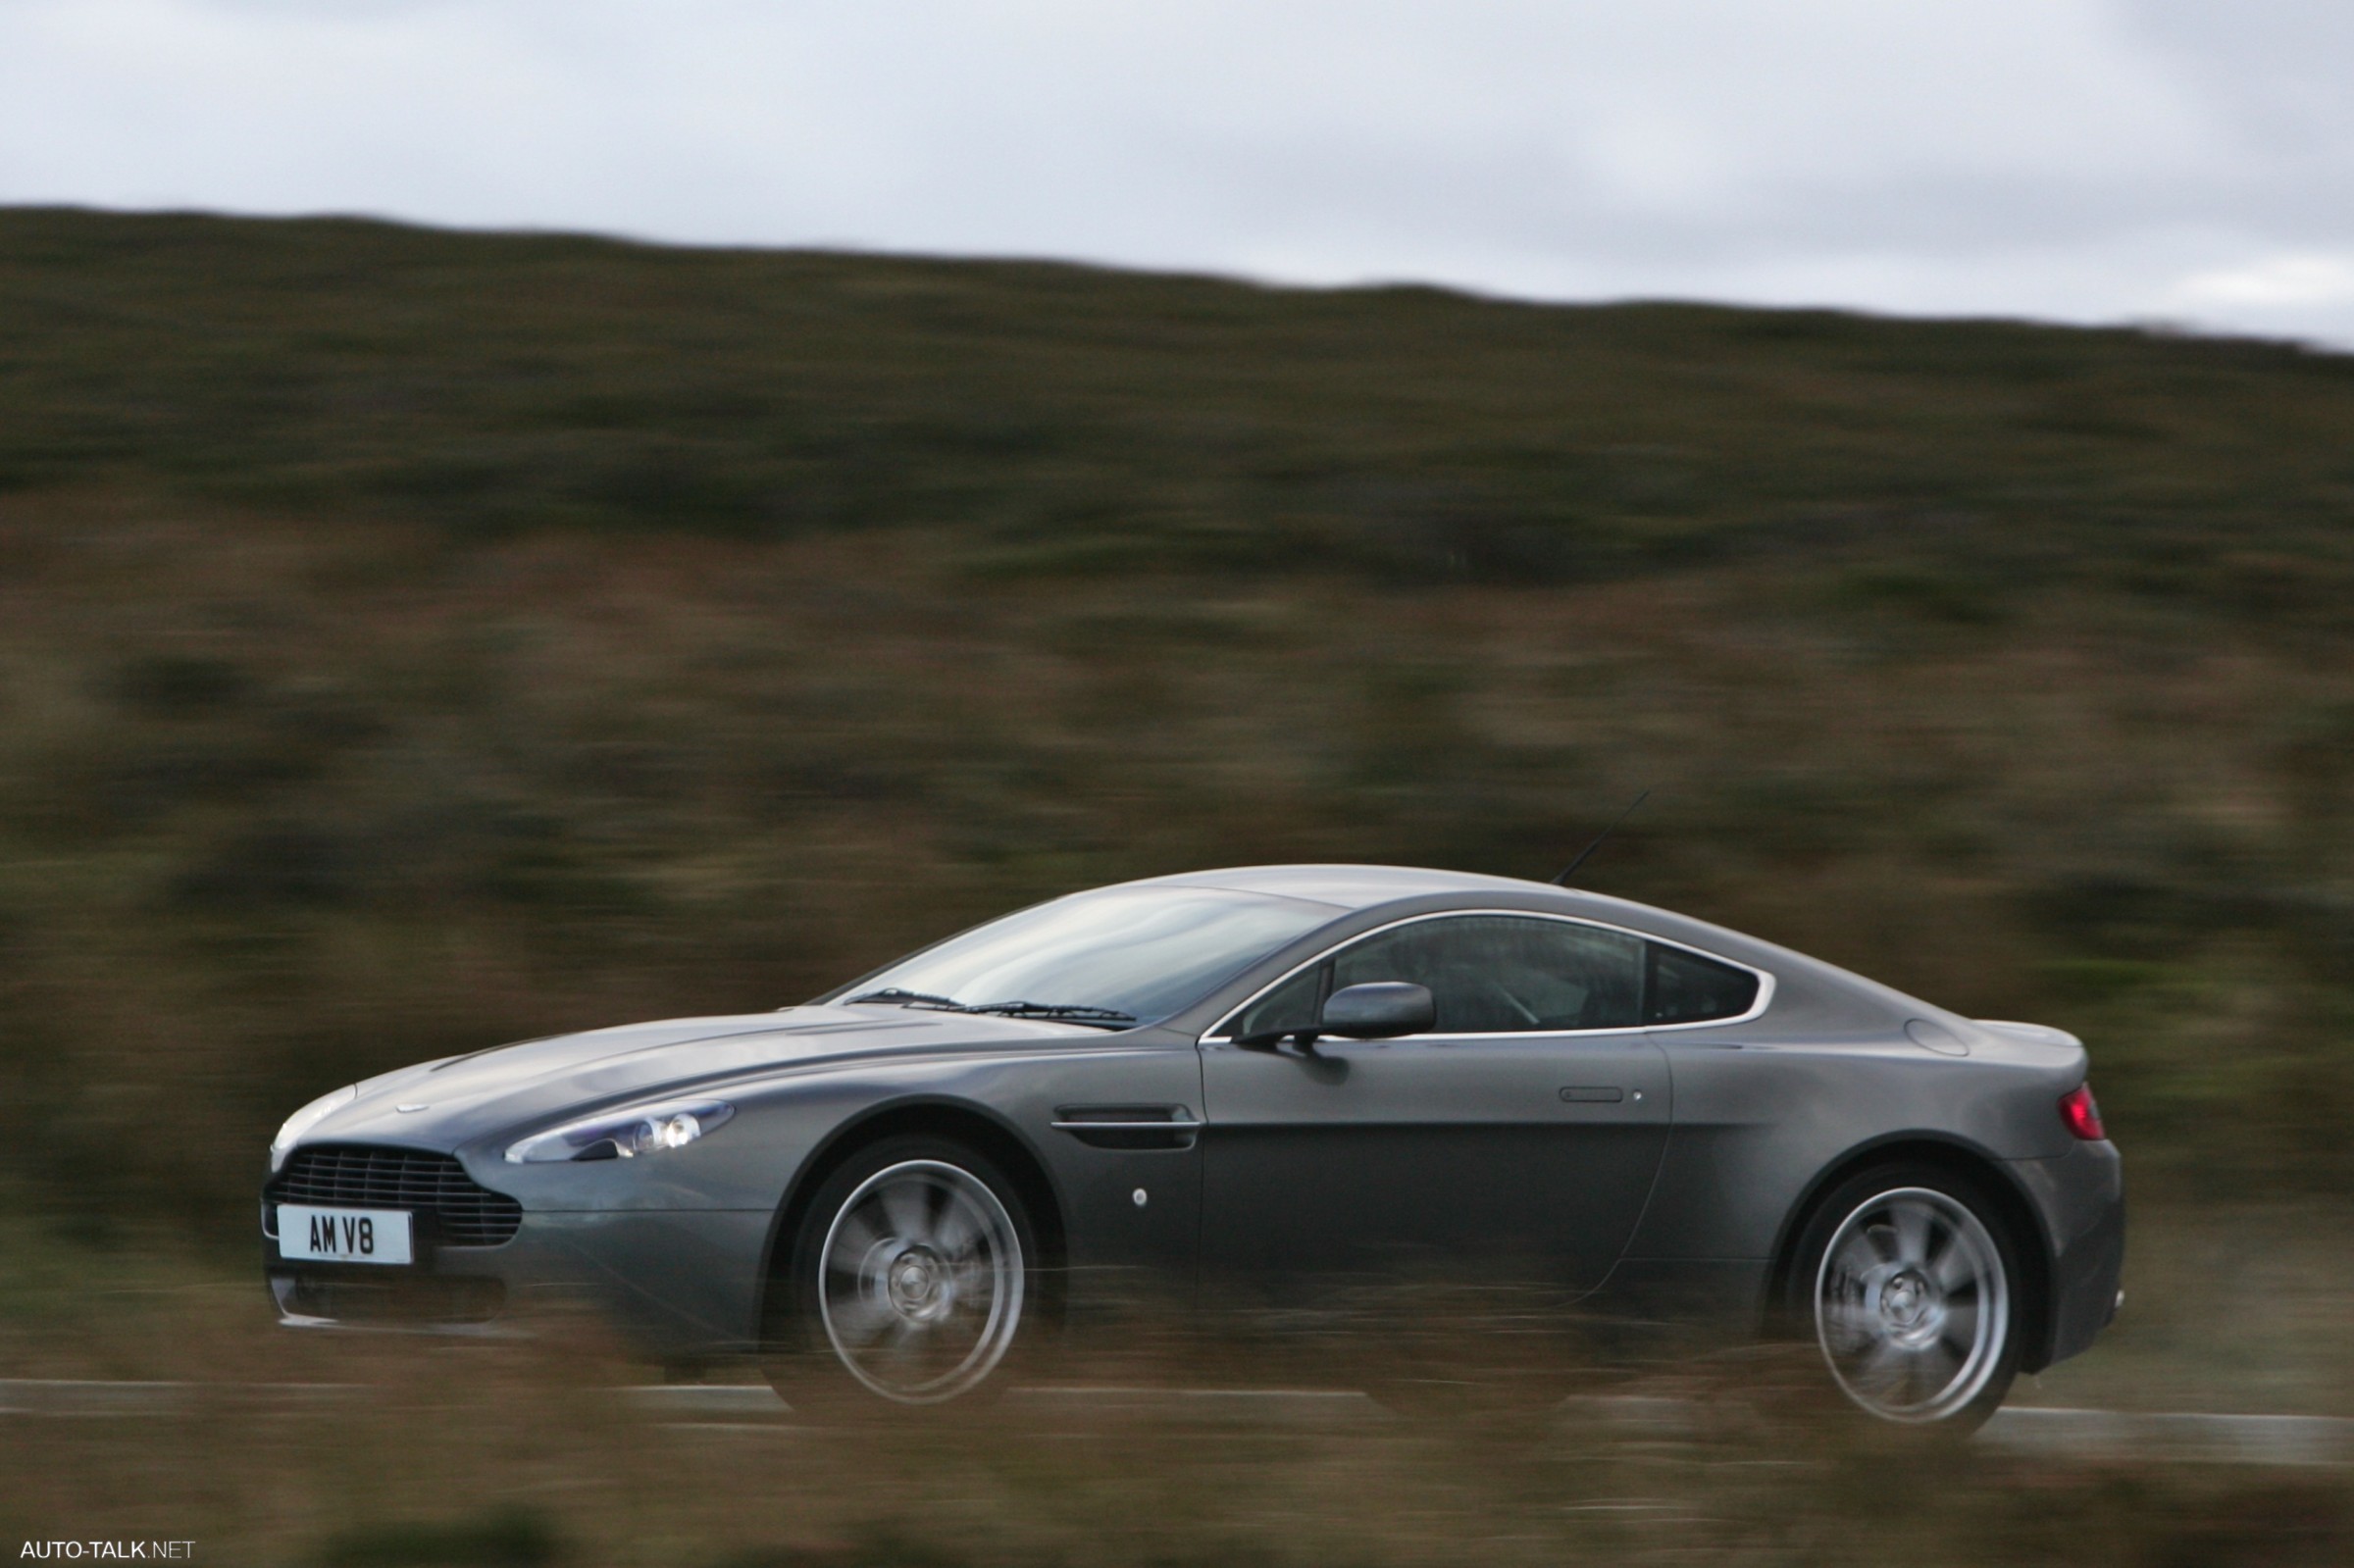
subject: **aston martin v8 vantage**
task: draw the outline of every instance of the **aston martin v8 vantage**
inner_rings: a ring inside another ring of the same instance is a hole
[[[266,1280],[285,1324],[498,1325],[552,1297],[591,1298],[664,1361],[758,1355],[790,1402],[937,1403],[984,1391],[1012,1374],[1009,1352],[1113,1299],[1306,1302],[1397,1278],[1532,1282],[1580,1312],[1701,1320],[1811,1337],[1828,1379],[1866,1413],[1899,1423],[1970,1425],[1999,1404],[2012,1378],[2086,1349],[2116,1311],[2124,1248],[2123,1180],[2074,1037],[2048,1027],[1967,1019],[1785,948],[1658,908],[1540,883],[1375,866],[1284,866],[1169,876],[1067,895],[952,936],[800,1007],[600,1029],[425,1063],[335,1090],[293,1114],[274,1140],[262,1204]]]

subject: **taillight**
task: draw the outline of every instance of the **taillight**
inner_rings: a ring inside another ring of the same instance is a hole
[[[2061,1117],[2071,1133],[2079,1139],[2098,1140],[2106,1138],[2105,1129],[2097,1103],[2087,1084],[2083,1085],[2062,1097],[2059,1102]]]

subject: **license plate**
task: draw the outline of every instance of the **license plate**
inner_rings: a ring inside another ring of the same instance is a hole
[[[368,1264],[404,1265],[414,1262],[411,1213],[403,1210],[349,1209],[280,1204],[278,1226],[280,1254],[284,1259]]]

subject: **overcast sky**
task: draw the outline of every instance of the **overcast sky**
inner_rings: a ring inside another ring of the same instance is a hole
[[[2113,322],[2160,320],[2354,344],[2354,0],[0,0],[0,202],[374,214],[461,226],[564,228],[670,239],[1073,258],[1316,282],[1418,278],[1540,298],[1688,297]]]

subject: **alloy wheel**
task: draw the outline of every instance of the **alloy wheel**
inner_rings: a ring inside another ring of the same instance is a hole
[[[1983,1222],[1966,1205],[1948,1193],[1919,1186],[1876,1192],[1851,1211],[1830,1237],[1816,1277],[1813,1307],[1817,1340],[1839,1389],[1866,1411],[1891,1421],[1916,1424],[1942,1421],[1964,1410],[1984,1391],[2002,1366],[2011,1328],[2009,1281],[2001,1249]]]
[[[866,1389],[893,1401],[922,1405],[951,1399],[985,1381],[1010,1347],[1020,1327],[1026,1285],[1025,1263],[1015,1223],[996,1193],[976,1176],[944,1160],[916,1159],[890,1165],[868,1177],[842,1202],[821,1247],[817,1302],[826,1337],[842,1365]]]

